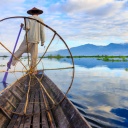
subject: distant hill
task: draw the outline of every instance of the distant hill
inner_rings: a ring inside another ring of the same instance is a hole
[[[128,55],[128,45],[127,43],[121,44],[110,43],[109,45],[105,46],[98,46],[91,44],[87,44],[76,47],[71,48],[70,50],[73,56],[81,56],[79,55],[83,56],[82,55],[86,56],[101,55],[116,55],[114,56],[121,55]],[[66,50],[60,50],[55,53],[65,56],[69,55],[68,51]]]
[[[123,55],[128,56],[128,43],[120,44],[110,43],[109,45],[103,46],[99,46],[91,44],[87,44],[76,47],[70,48],[70,50],[73,56],[88,56],[103,55],[116,55],[114,56]],[[65,50],[61,50],[53,52],[46,53],[46,55],[51,55],[49,54],[55,55],[60,54],[58,55],[68,56],[69,54],[69,52],[68,51],[64,49]],[[11,54],[7,53],[0,53],[0,55],[7,55],[7,56]],[[41,54],[39,53],[39,55],[43,55]],[[26,54],[23,55],[26,56]]]

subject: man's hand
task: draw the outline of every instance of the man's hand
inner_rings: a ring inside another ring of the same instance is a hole
[[[22,22],[20,26],[23,27],[24,25]]]
[[[11,66],[11,63],[9,62],[11,61],[7,62],[7,66],[10,70]]]
[[[44,42],[41,42],[41,46],[44,46]]]

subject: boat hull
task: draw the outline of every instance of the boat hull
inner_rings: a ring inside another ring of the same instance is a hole
[[[74,106],[71,102],[53,82],[53,81],[48,78],[48,76],[40,74],[36,76],[32,76],[30,81],[30,76],[25,76],[20,79],[13,84],[1,93],[0,100],[0,107],[1,105],[0,114],[0,127],[3,128],[23,127],[29,128],[27,127],[39,128],[43,127],[48,128],[92,128],[89,124],[85,119]],[[28,97],[28,101],[27,103],[27,99]]]

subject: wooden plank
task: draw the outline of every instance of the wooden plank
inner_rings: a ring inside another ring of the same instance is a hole
[[[34,104],[32,103],[36,100],[34,98],[35,96],[35,85],[34,87],[35,83],[34,85],[34,79],[30,79],[32,80],[31,83],[30,93],[31,97],[29,101],[28,106],[26,111],[26,115],[27,114],[30,116],[26,116],[25,120],[22,120],[20,127],[20,128],[24,127],[25,128],[30,128],[31,126],[31,124],[33,120],[33,114],[32,116],[33,112]]]
[[[19,116],[14,114],[12,117],[12,118],[7,128],[13,128],[14,125],[18,117]],[[26,97],[25,95],[17,108],[15,112],[20,113],[23,108],[23,104],[25,101]]]
[[[17,85],[16,87],[24,94],[25,93],[22,89],[22,88]]]
[[[56,106],[52,109],[51,109],[53,116],[55,122],[57,127],[59,128],[63,128],[61,127],[66,128],[70,128],[71,127],[69,122],[66,117],[61,107],[59,106],[61,105],[58,105]],[[50,95],[53,99],[53,97],[55,92],[54,93],[52,92],[54,91],[49,88],[46,89],[49,91],[51,90]],[[53,104],[49,98],[47,97],[50,107],[53,107]],[[46,87],[50,86],[45,82],[43,82],[43,85]],[[54,99],[54,100],[57,104],[57,99],[55,98]]]
[[[36,103],[34,105],[34,113],[35,115],[33,117],[33,124],[32,122],[33,126],[31,127],[36,128],[40,128],[40,111],[39,98],[39,92],[40,91],[36,90],[35,101]],[[39,114],[37,114],[35,113],[37,113]]]
[[[49,128],[48,123],[48,121],[46,115],[45,107],[42,95],[42,92],[40,90],[40,104],[41,118],[41,128]]]
[[[64,113],[61,107],[60,106],[61,105],[56,106],[54,106],[56,107],[51,110],[53,114],[54,119],[58,128],[71,128],[69,121],[68,122],[67,118]]]
[[[21,102],[17,97],[16,99],[16,95],[15,97],[13,93],[12,95],[12,92],[8,90],[13,90],[18,93],[19,93],[20,96],[20,93],[22,98],[23,97],[23,93],[22,95],[21,92],[18,90],[18,92],[16,86],[20,86],[23,90],[24,88],[24,83],[26,79],[26,75],[25,77],[23,77],[18,80],[9,86],[5,89],[4,88],[1,92],[0,90],[1,95],[0,93],[0,98],[4,100],[3,101],[2,103],[0,99],[0,106],[1,106],[5,109],[9,111],[16,111],[15,107],[17,108],[19,102]],[[5,116],[1,110],[0,112],[0,128],[7,128],[8,124],[10,123],[10,119]],[[10,117],[13,117],[13,114],[8,112],[7,112]],[[6,97],[7,99],[7,100],[5,99]],[[20,84],[21,83],[23,84]]]
[[[21,116],[23,117],[18,117],[17,122],[15,124],[13,128],[23,128],[26,120],[28,118],[25,116]]]
[[[16,109],[16,106],[12,103],[11,102],[8,98],[5,98],[9,103],[12,107]]]
[[[45,106],[45,107],[47,111],[46,111],[49,125],[50,128],[56,128],[56,125],[51,111],[49,105],[46,94],[43,92],[43,90],[42,90],[44,102]]]
[[[25,119],[26,119],[24,115],[22,118],[20,118],[21,121],[19,126],[17,127],[18,126],[14,126],[14,128],[23,128],[24,127]]]
[[[19,116],[14,126],[14,128],[23,128],[26,120],[27,119],[27,115],[26,117],[25,115],[21,117]],[[34,94],[30,92],[29,97],[28,98],[30,102],[31,98],[33,100],[34,99],[33,95]],[[25,99],[25,101],[26,101],[26,100]],[[24,104],[25,106],[25,103]],[[23,111],[23,110],[22,109],[22,111]]]
[[[10,115],[8,115],[8,114],[5,110],[1,108],[1,110],[7,118],[11,119]]]
[[[12,102],[15,106],[17,102],[18,102],[20,101],[16,99],[10,91],[6,90],[5,89],[5,93],[4,91],[3,93],[0,97],[0,106],[1,106],[5,109],[9,111],[15,111],[16,110],[14,106],[13,108],[13,105],[11,105]],[[3,128],[6,127],[7,128],[8,125],[10,121],[10,119],[6,117],[4,113],[1,111],[0,112],[0,122],[1,120],[0,124],[0,128],[3,127]],[[13,114],[8,112],[7,113],[11,118]],[[9,101],[9,102],[5,99],[7,98]]]
[[[30,102],[33,102],[35,101],[34,96],[35,98],[35,92],[33,91],[32,93],[30,90],[31,96],[29,104],[28,102],[27,114],[32,114],[33,112],[33,103]],[[24,128],[30,128],[31,124],[31,120],[34,118],[32,116],[28,116],[25,121],[24,124]]]
[[[14,128],[21,128],[26,127],[26,125],[28,123],[26,123],[29,119],[29,124],[27,125],[29,128],[31,124],[31,118],[33,117],[29,116],[23,116],[21,117],[19,116],[14,126]],[[35,92],[30,91],[29,97],[29,101],[27,110],[27,114],[32,114],[33,110],[33,104],[29,103],[34,101],[34,98]]]
[[[22,98],[17,92],[13,90],[9,90],[13,95],[21,101],[22,99]]]
[[[22,123],[25,119],[25,117],[23,116],[19,116],[17,119],[13,128],[23,127],[23,125],[21,127],[20,124],[25,124],[23,123]],[[23,107],[21,111],[23,112],[24,108],[25,107]],[[29,94],[29,100],[30,98],[31,94],[30,96]],[[25,101],[23,105],[24,106],[25,105]],[[26,102],[26,99],[25,100]]]

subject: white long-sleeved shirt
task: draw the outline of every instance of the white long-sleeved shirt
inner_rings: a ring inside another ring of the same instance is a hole
[[[41,40],[41,44],[42,44],[46,41],[45,40],[44,25],[43,25],[35,20],[30,19],[26,19],[26,26],[24,26],[24,28],[27,32],[27,42],[34,43],[39,43]],[[29,18],[31,18],[36,19],[42,22],[44,21],[39,17],[36,15],[34,15]],[[26,34],[24,38],[26,41]]]

